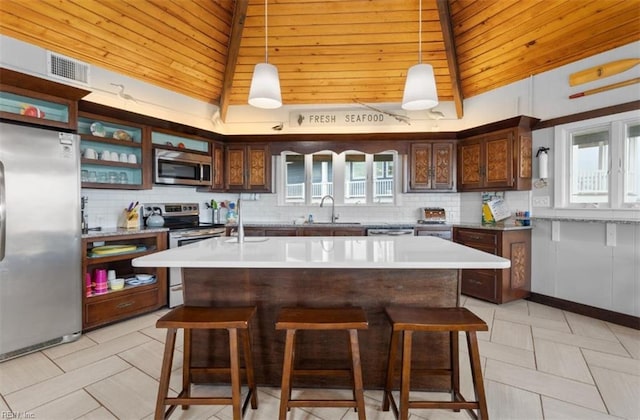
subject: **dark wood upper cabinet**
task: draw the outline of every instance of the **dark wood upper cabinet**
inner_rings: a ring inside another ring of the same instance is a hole
[[[252,144],[230,144],[226,146],[225,175],[226,191],[267,192],[271,192],[271,156],[268,144]]]
[[[479,191],[530,190],[532,185],[532,142],[531,127],[539,120],[528,117],[519,117],[472,129],[461,133],[461,140],[457,148],[457,191]]]
[[[453,191],[455,188],[455,141],[430,141],[428,142],[419,142],[411,143],[409,149],[409,179],[407,191],[412,192],[447,191]]]

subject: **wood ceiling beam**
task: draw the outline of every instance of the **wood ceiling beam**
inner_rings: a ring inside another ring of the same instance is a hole
[[[229,105],[229,101],[233,84],[233,80],[237,64],[244,26],[248,4],[248,0],[236,0],[235,9],[233,14],[227,58],[219,104],[220,108],[220,115],[222,122],[225,122]]]
[[[452,23],[449,5],[449,0],[437,0],[439,18],[442,28],[443,37],[448,65],[451,79],[453,96],[458,119],[462,119],[464,114],[463,105],[463,98],[461,86],[460,72],[458,64]]]

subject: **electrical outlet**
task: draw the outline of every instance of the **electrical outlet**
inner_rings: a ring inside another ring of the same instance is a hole
[[[533,199],[533,206],[536,207],[549,207],[550,205],[550,197],[548,196],[534,196]]]
[[[616,245],[616,224],[612,223],[607,223],[606,226],[606,246],[611,247],[615,247]]]

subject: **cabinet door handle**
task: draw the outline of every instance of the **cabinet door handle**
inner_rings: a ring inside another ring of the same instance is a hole
[[[173,292],[175,292],[183,290],[183,287],[181,286],[174,286],[176,287],[172,287],[171,290]]]
[[[469,237],[472,239],[476,240],[480,240],[481,238],[480,236],[476,235],[470,235]]]
[[[482,282],[478,280],[472,279],[468,279],[468,282],[476,285],[482,285]]]
[[[123,309],[127,308],[131,306],[136,302],[133,301],[129,301],[131,302],[125,302],[121,303],[116,306],[117,309]]]

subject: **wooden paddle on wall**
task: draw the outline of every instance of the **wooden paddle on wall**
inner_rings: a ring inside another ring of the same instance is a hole
[[[597,80],[621,73],[632,68],[640,63],[640,59],[636,58],[632,59],[623,59],[604,64],[571,74],[569,78],[570,86],[575,86]]]
[[[594,94],[614,89],[638,83],[640,83],[640,78],[636,78],[616,83],[588,90],[574,94],[570,95],[568,99],[573,99]]]

